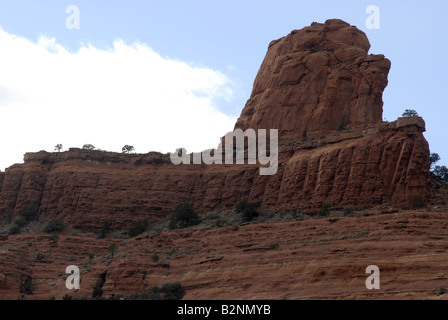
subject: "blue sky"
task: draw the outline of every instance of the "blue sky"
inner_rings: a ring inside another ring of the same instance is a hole
[[[67,80],[66,87],[71,85],[72,92],[59,87],[57,78],[64,74],[64,64],[52,62],[54,56],[42,55],[42,61],[37,59],[32,63],[46,66],[35,69],[31,64],[17,72],[23,77],[35,80],[24,84],[27,90],[16,89],[3,77],[0,63],[0,100],[11,104],[0,108],[1,115],[10,115],[8,131],[2,132],[16,138],[15,144],[1,144],[0,169],[21,161],[25,151],[52,150],[55,144],[61,143],[66,147],[81,147],[85,142],[110,151],[121,151],[122,144],[133,144],[138,152],[159,151],[163,152],[174,151],[176,140],[190,151],[218,145],[220,136],[230,131],[250,95],[254,79],[263,59],[270,41],[287,35],[290,31],[332,18],[340,18],[365,31],[372,45],[370,53],[383,54],[393,62],[388,85],[384,93],[384,118],[392,122],[406,109],[415,109],[425,119],[427,127],[426,137],[430,144],[431,152],[439,152],[443,163],[448,164],[448,149],[445,142],[448,111],[444,94],[448,90],[444,79],[448,68],[445,62],[447,49],[445,27],[448,2],[439,0],[409,1],[348,0],[344,1],[326,0],[308,1],[286,0],[270,1],[262,0],[216,1],[86,0],[0,1],[0,27],[11,42],[16,43],[18,38],[37,44],[41,37],[40,47],[59,52],[57,60],[78,66],[68,70],[64,75],[75,78]],[[138,92],[122,90],[121,95],[114,96],[124,80],[123,88],[132,84],[129,78],[139,79],[148,84],[156,83],[158,90],[142,98]],[[119,52],[115,43],[122,43],[117,64],[134,63],[131,74],[122,68],[95,67],[103,61],[115,61],[113,55],[104,56],[104,52]],[[365,11],[368,5],[376,5],[380,10],[380,30],[367,30],[365,23],[368,16]],[[80,11],[80,30],[67,30],[65,23],[68,16],[65,11],[68,5],[76,5]],[[99,89],[105,98],[86,96],[95,94],[86,86],[78,88],[77,83],[87,83],[93,79],[108,83],[109,93],[106,88]],[[14,53],[9,56],[13,66],[20,66],[20,59],[35,59]],[[138,74],[139,66],[146,59],[154,59],[154,65],[142,67],[146,74]],[[177,82],[170,79],[156,80],[169,69],[172,78],[182,73]],[[207,133],[204,139],[197,127],[210,122]],[[165,92],[163,87],[172,84],[175,93]],[[146,102],[138,107],[130,107],[134,100]],[[34,89],[33,82],[38,90],[26,99],[27,91]],[[180,82],[196,79],[188,88]],[[186,97],[192,100],[184,106],[179,105]],[[169,120],[182,117],[185,124]],[[93,72],[99,72],[107,78],[96,77]],[[80,48],[93,47],[81,54]],[[192,137],[186,133],[194,131],[193,126],[197,131]],[[25,46],[27,52],[33,52],[34,48]],[[18,115],[28,115],[25,122]],[[145,141],[136,139],[146,134]],[[49,95],[54,96],[50,101],[44,99]],[[196,110],[192,104],[202,105]],[[28,78],[28,72],[36,73]],[[35,107],[27,106],[34,101]],[[54,85],[54,92],[48,89]],[[93,64],[83,69],[89,63]]]

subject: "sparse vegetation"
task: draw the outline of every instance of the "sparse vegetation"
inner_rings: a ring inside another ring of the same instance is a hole
[[[306,220],[310,218],[310,216],[306,214],[304,214],[302,209],[299,209],[292,213],[291,214],[292,218],[297,221],[301,221]]]
[[[402,117],[413,117],[418,116],[418,113],[414,110],[410,109],[406,109],[402,115]]]
[[[114,257],[114,254],[117,248],[117,245],[114,243],[112,243],[108,248],[108,252],[110,253],[112,258]]]
[[[180,300],[184,297],[185,293],[185,290],[179,282],[174,282],[176,283],[170,283],[164,284],[160,290],[161,293],[163,293],[163,299],[166,300]]]
[[[448,293],[448,290],[446,288],[442,287],[440,287],[434,294],[438,296],[441,295]]]
[[[111,230],[111,225],[109,220],[105,220],[107,221],[104,221],[102,227],[99,232],[97,236],[97,239],[101,239],[105,238],[105,237]]]
[[[441,160],[441,157],[436,153],[431,153],[429,163],[430,161],[430,168],[434,168],[432,172],[441,182],[448,182],[448,168],[445,166],[434,166],[437,162]]]
[[[122,297],[126,300],[181,300],[185,295],[185,290],[179,282],[169,283],[164,284],[161,288],[157,286],[150,287],[146,292],[136,295],[132,295],[128,297]]]
[[[37,220],[39,216],[38,210],[33,206],[25,206],[17,212],[17,214],[13,222],[13,223],[9,229],[9,233],[12,234],[17,234],[21,233],[21,228],[25,227],[26,226],[32,221]]]
[[[177,205],[171,218],[170,217],[169,229],[184,228],[197,225],[202,221],[192,206],[184,199]]]
[[[95,150],[95,147],[91,144],[84,144],[84,147],[83,145],[82,149],[89,150]]]
[[[444,182],[448,182],[448,168],[445,166],[435,166],[433,173],[442,181]]]
[[[326,217],[330,214],[331,210],[332,204],[328,202],[324,202],[322,205],[322,206],[318,211],[317,213],[318,217]]]
[[[422,196],[420,194],[419,196],[415,196],[412,200],[412,201],[411,205],[413,209],[422,209],[424,206],[424,200]]]
[[[152,261],[155,262],[159,261],[159,255],[155,253],[155,254],[152,255],[151,258]]]
[[[62,144],[57,144],[54,149],[54,151],[56,151],[60,152],[63,148]]]
[[[37,252],[34,258],[35,261],[39,261],[45,258],[45,255],[42,253],[38,252],[38,254]]]
[[[20,234],[21,232],[21,227],[16,224],[13,224],[9,229],[9,234],[13,235]]]
[[[63,231],[66,227],[66,226],[63,221],[58,218],[54,218],[49,221],[45,227],[44,226],[43,232],[48,233],[59,233]]]
[[[143,219],[135,222],[133,226],[129,229],[128,230],[128,236],[132,238],[133,237],[135,237],[146,231],[147,227],[149,226],[149,222],[145,219]]]
[[[442,159],[440,158],[439,154],[435,153],[431,153],[430,156],[430,168],[432,168],[434,164],[435,164]]]
[[[122,148],[122,152],[125,153],[131,154],[130,153],[135,151],[134,147],[130,145],[126,145]]]
[[[31,295],[33,292],[35,288],[35,286],[33,282],[31,277],[22,277],[20,281],[20,293]]]
[[[251,221],[259,215],[258,208],[260,207],[261,203],[260,201],[254,202],[248,202],[248,199],[244,199],[236,205],[235,211],[238,213],[242,213],[243,220],[247,222]]]
[[[36,210],[35,206],[26,206],[24,207],[18,211],[17,216],[20,217],[24,218],[26,221],[26,222],[30,222],[38,219],[39,214],[37,208]]]
[[[21,217],[22,216],[17,216],[15,220],[14,219],[14,224],[20,227],[20,228],[25,227],[28,223],[25,218]]]
[[[214,226],[217,228],[221,228],[227,225],[226,221],[224,219],[220,218],[219,218],[215,220]]]
[[[346,216],[353,216],[355,213],[355,208],[351,205],[344,207],[343,211],[343,215]]]

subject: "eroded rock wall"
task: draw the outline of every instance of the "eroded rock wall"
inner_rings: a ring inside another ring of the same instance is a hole
[[[253,92],[235,127],[243,129],[278,129],[280,143],[278,172],[271,176],[260,176],[258,165],[172,165],[168,155],[154,153],[133,155],[76,149],[59,153],[36,152],[26,154],[22,165],[15,165],[0,174],[0,216],[4,217],[15,213],[25,205],[34,204],[49,217],[58,216],[70,224],[87,230],[99,228],[105,220],[110,220],[117,227],[129,226],[135,220],[144,218],[154,222],[169,216],[182,198],[188,199],[200,213],[223,209],[231,209],[244,198],[262,202],[262,207],[276,212],[297,210],[314,211],[325,202],[331,202],[335,208],[347,205],[366,206],[389,203],[408,208],[415,197],[422,196],[424,201],[430,198],[429,175],[429,146],[423,135],[426,123],[419,117],[401,118],[391,123],[382,123],[382,93],[387,84],[390,62],[381,55],[368,55],[370,44],[364,32],[340,20],[330,20],[322,24],[316,23],[271,43],[265,59],[255,80]]]
[[[279,140],[288,140],[325,135],[340,127],[345,127],[362,125],[366,126],[382,122],[382,93],[388,83],[387,77],[392,63],[382,55],[368,55],[370,44],[365,33],[341,20],[328,20],[324,24],[314,23],[309,27],[293,31],[287,36],[272,42],[255,80],[251,96],[236,124],[236,128],[247,129],[279,129]]]

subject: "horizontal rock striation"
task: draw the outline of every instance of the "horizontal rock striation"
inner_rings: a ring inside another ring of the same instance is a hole
[[[428,182],[429,147],[422,134],[424,123],[421,118],[412,118],[344,132],[335,132],[325,138],[282,142],[280,146],[279,167],[277,174],[270,176],[260,176],[257,165],[173,165],[167,161],[168,155],[157,154],[139,155],[127,155],[75,149],[59,154],[42,152],[26,154],[25,164],[12,166],[2,174],[0,192],[0,212],[3,216],[12,213],[29,204],[34,204],[50,217],[58,216],[72,225],[85,229],[97,229],[106,220],[111,220],[116,227],[127,226],[137,219],[145,218],[151,221],[156,221],[169,215],[182,198],[188,198],[200,213],[221,209],[231,209],[243,198],[262,201],[263,207],[273,211],[314,210],[327,201],[338,207],[348,205],[363,206],[391,203],[408,208],[416,196],[430,197]]]

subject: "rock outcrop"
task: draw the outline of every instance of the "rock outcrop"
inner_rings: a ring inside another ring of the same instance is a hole
[[[383,55],[367,55],[371,45],[365,34],[358,29],[340,20],[328,20],[325,24],[315,23],[303,29],[292,31],[289,35],[271,43],[254,83],[252,94],[236,124],[236,128],[269,129],[279,129],[279,140],[287,140],[326,135],[339,128],[361,125],[365,127],[382,121],[382,94],[388,82],[387,78],[391,64]]]
[[[268,52],[255,81],[252,95],[235,127],[243,129],[279,129],[279,168],[274,176],[260,176],[258,165],[172,165],[168,156],[156,153],[130,155],[75,149],[60,153],[41,152],[25,154],[25,164],[15,165],[0,174],[0,217],[15,213],[25,205],[34,204],[49,217],[58,216],[71,225],[87,230],[100,228],[104,220],[112,220],[115,227],[129,226],[135,220],[145,218],[152,222],[168,217],[182,197],[189,199],[200,213],[221,209],[231,209],[243,198],[262,201],[262,207],[276,212],[297,210],[314,211],[325,202],[331,202],[335,208],[347,205],[367,206],[389,203],[408,208],[415,197],[421,196],[425,202],[431,196],[429,188],[429,146],[423,135],[426,123],[419,117],[401,118],[391,123],[382,123],[382,92],[386,86],[390,62],[381,55],[367,55],[370,45],[364,33],[340,20],[330,20],[323,24],[315,23],[270,44]]]

